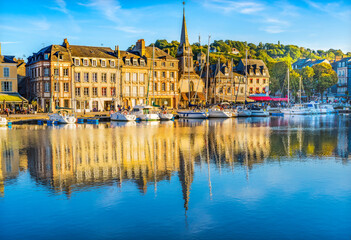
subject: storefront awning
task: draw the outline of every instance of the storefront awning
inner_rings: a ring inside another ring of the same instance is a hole
[[[7,103],[17,103],[28,102],[27,100],[17,93],[0,93],[0,104],[4,102],[5,101]]]

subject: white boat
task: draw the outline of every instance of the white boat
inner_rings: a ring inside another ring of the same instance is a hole
[[[208,118],[208,114],[206,112],[202,111],[185,111],[183,112],[178,112],[180,118],[191,119],[206,119]]]
[[[321,113],[320,109],[319,104],[314,102],[310,102],[310,103],[305,104],[307,111],[309,111],[309,114],[319,114]]]
[[[6,126],[7,124],[7,119],[2,117],[0,117],[0,126]]]
[[[77,119],[76,118],[73,114],[69,114],[68,111],[62,110],[61,110],[56,113],[49,115],[49,119],[50,121],[54,121],[63,124],[71,124],[76,123]]]
[[[234,113],[234,117],[250,117],[251,115],[251,111],[247,109],[240,106],[239,106]]]
[[[251,105],[249,105],[248,110],[250,110],[251,114],[251,117],[265,117],[269,116],[269,112],[268,112],[261,108],[253,104]]]
[[[123,112],[118,112],[112,113],[110,117],[111,119],[111,121],[135,121],[136,119],[136,115],[132,114],[130,114],[130,113],[126,111],[121,111]]]
[[[209,109],[208,113],[208,117],[211,118],[231,118],[233,114],[231,111],[225,109],[221,110],[220,108],[212,108],[210,109]]]
[[[173,119],[174,115],[171,113],[167,113],[166,111],[162,111],[164,112],[160,112],[159,115],[158,113],[160,120],[164,121],[168,121]]]
[[[305,115],[310,114],[310,111],[307,109],[302,105],[295,105],[289,108],[287,108],[281,109],[281,112],[285,115]]]
[[[159,114],[153,109],[155,108],[151,106],[135,105],[131,113],[136,116],[137,119],[143,121],[159,121],[160,119]]]
[[[331,114],[336,113],[336,111],[333,106],[334,105],[328,104],[322,104],[321,106],[320,104],[320,109],[323,111],[320,111],[326,114]]]

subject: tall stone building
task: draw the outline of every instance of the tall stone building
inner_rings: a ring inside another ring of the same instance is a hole
[[[73,106],[72,99],[72,64],[69,49],[64,46],[58,45],[49,45],[38,52],[29,57],[26,67],[26,74],[29,79],[31,92],[30,96],[31,100],[37,101],[38,107],[46,112],[53,111],[57,107],[66,107],[68,108]]]
[[[178,90],[179,87],[178,82],[178,60],[170,55],[166,52],[156,47],[145,47],[145,41],[141,39],[137,41],[135,47],[130,51],[135,54],[145,59],[149,67],[148,82],[148,94],[149,104],[152,104],[160,106],[165,106],[175,108],[178,106],[179,95]]]
[[[194,67],[193,54],[191,46],[189,42],[185,17],[185,11],[183,8],[183,20],[181,33],[180,44],[178,48],[176,57],[179,61],[179,91],[181,95],[180,104],[184,107],[189,106],[189,103],[200,103],[205,101],[204,93],[204,83],[199,76],[195,71]]]

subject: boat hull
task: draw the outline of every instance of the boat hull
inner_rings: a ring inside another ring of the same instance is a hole
[[[142,114],[138,116],[139,120],[142,121],[159,121],[160,119],[159,115],[157,114]]]
[[[251,117],[265,117],[269,116],[269,113],[262,110],[251,110]]]
[[[161,113],[159,115],[160,120],[164,121],[168,121],[173,119],[174,115],[173,117],[173,114]]]
[[[6,126],[8,123],[6,118],[4,118],[0,117],[0,126]]]
[[[178,113],[180,118],[191,119],[207,119],[208,117],[208,115],[204,112],[180,112]]]
[[[112,113],[114,114],[111,114],[111,121],[134,121],[136,120],[136,116],[131,114],[116,113]]]
[[[232,112],[224,111],[209,111],[208,116],[210,118],[231,118],[232,116]]]

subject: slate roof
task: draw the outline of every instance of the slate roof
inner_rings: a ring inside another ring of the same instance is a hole
[[[0,55],[0,63],[18,63],[12,60],[15,58],[12,56]]]
[[[73,57],[80,57],[85,58],[83,57],[90,58],[100,58],[105,59],[116,58],[112,49],[108,47],[100,47],[88,46],[70,45],[69,49],[70,49],[72,58]]]

